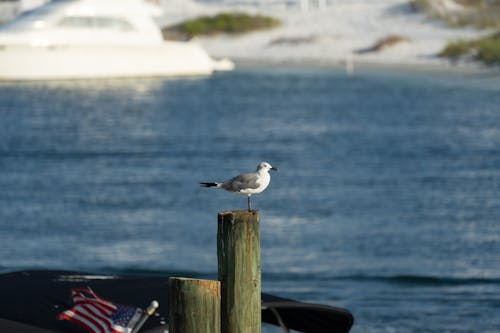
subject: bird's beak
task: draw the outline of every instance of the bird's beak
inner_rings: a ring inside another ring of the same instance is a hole
[[[274,167],[271,167],[270,171],[271,170],[278,171],[278,168]]]

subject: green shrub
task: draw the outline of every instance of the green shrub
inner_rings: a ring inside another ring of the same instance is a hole
[[[439,56],[444,57],[449,57],[454,58],[462,56],[471,51],[471,42],[467,41],[457,41],[449,43],[440,53]]]
[[[171,26],[163,29],[164,35],[172,35],[176,34],[191,37],[201,35],[213,35],[222,33],[231,34],[238,34],[253,31],[273,28],[282,25],[280,21],[271,17],[259,15],[250,15],[243,13],[221,13],[213,17],[205,16],[199,17],[195,19],[186,21],[177,25]]]
[[[439,55],[443,57],[453,58],[468,57],[466,56],[472,57],[472,59],[480,61],[488,65],[500,65],[500,32],[488,37],[467,41],[458,41],[448,44]]]
[[[477,59],[489,65],[500,65],[500,39],[489,38],[478,42],[477,48],[478,50]]]

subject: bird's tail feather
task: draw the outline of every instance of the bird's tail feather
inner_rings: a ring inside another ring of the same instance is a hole
[[[203,187],[213,187],[217,188],[221,187],[221,183],[211,182],[200,182],[200,186]]]

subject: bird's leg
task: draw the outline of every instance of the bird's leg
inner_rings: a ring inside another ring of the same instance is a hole
[[[251,201],[250,197],[251,198],[249,194],[247,197],[248,206],[248,210],[250,211],[252,210],[251,205]]]

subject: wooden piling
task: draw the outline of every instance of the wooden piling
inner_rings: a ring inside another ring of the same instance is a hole
[[[221,283],[221,333],[261,333],[261,266],[260,243],[260,230],[259,213],[255,211],[241,210],[222,212],[218,214],[217,248],[218,258],[218,278]]]
[[[221,290],[219,281],[204,280],[174,277],[169,278],[169,333],[220,333],[221,322],[220,307],[220,292]]]

